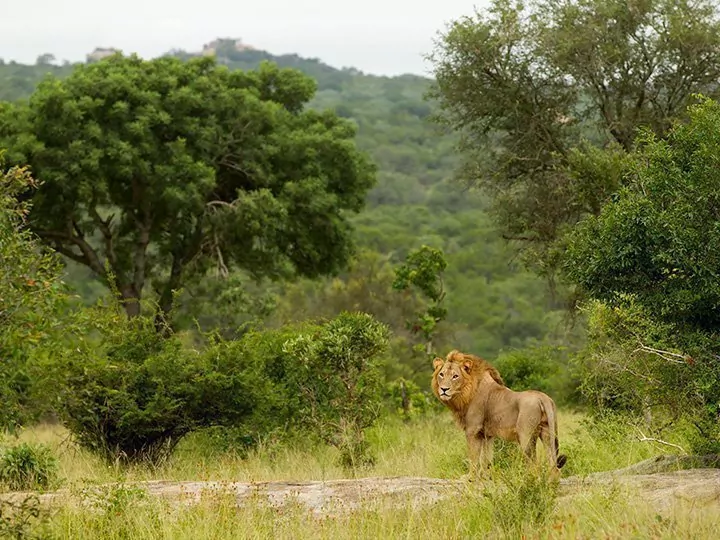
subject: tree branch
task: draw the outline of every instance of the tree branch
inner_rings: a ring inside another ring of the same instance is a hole
[[[642,352],[658,356],[669,362],[676,364],[692,364],[693,360],[690,356],[657,349],[646,346],[641,343],[639,347],[633,351],[633,353]]]
[[[645,436],[642,431],[638,428],[636,428],[639,434],[639,439],[637,439],[641,442],[653,442],[664,445],[668,446],[673,447],[681,451],[682,453],[687,455],[688,453],[684,448],[679,445],[665,441],[655,438]]]
[[[88,267],[101,277],[106,277],[105,269],[98,256],[96,251],[87,242],[82,236],[73,235],[72,232],[64,233],[56,231],[40,230],[35,232],[40,238],[53,241],[57,251],[71,259]],[[83,254],[79,255],[61,244],[68,243],[77,246]],[[78,230],[77,224],[73,220],[70,229]]]
[[[88,209],[90,216],[101,232],[105,240],[106,252],[110,265],[114,268],[116,267],[117,259],[114,250],[113,240],[114,236],[111,229],[111,224],[113,216],[110,216],[107,220],[103,220],[97,211],[95,204],[92,204]]]

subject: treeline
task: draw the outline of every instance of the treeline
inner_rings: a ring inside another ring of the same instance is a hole
[[[454,151],[455,135],[444,133],[429,120],[435,105],[425,99],[431,80],[412,76],[388,78],[363,74],[351,69],[337,70],[315,60],[302,59],[294,55],[273,56],[261,51],[237,51],[228,42],[217,47],[218,62],[234,70],[255,70],[263,60],[270,60],[279,66],[298,69],[316,80],[318,89],[307,105],[318,110],[329,109],[357,126],[356,145],[367,152],[377,166],[376,183],[366,196],[366,210],[351,219],[354,240],[361,253],[354,261],[350,272],[341,272],[337,279],[278,284],[266,281],[255,283],[247,273],[233,268],[220,283],[215,272],[184,287],[187,300],[178,306],[177,319],[183,328],[192,329],[196,318],[204,329],[222,326],[229,337],[253,319],[273,326],[326,313],[325,306],[337,303],[336,294],[346,295],[343,306],[367,309],[402,335],[406,334],[404,319],[399,319],[387,281],[362,283],[388,274],[390,266],[400,263],[409,251],[426,243],[443,249],[450,263],[446,272],[449,314],[440,346],[461,346],[492,358],[502,350],[556,338],[564,332],[561,308],[548,293],[545,281],[525,271],[515,256],[515,249],[500,238],[486,210],[485,198],[465,191],[451,180],[458,160]],[[42,62],[36,66],[0,65],[0,99],[26,98],[48,72],[64,79],[76,66],[55,67]],[[67,260],[68,280],[90,305],[106,290],[95,280],[93,271]],[[362,298],[349,298],[350,292],[367,290],[389,300],[383,304]],[[168,56],[189,60],[191,55],[173,50]],[[413,376],[417,384],[425,384],[422,371]],[[19,80],[28,92],[15,92]],[[371,259],[375,268],[364,268]]]

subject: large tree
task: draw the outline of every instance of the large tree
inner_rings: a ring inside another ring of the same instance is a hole
[[[432,57],[437,83],[432,95],[440,101],[440,119],[462,135],[461,149],[466,161],[459,173],[463,181],[489,192],[505,237],[525,241],[539,270],[552,272],[563,249],[548,249],[585,214],[597,215],[605,200],[621,186],[624,154],[632,149],[638,126],[647,126],[660,136],[665,135],[673,119],[683,116],[692,92],[715,95],[720,77],[720,26],[717,3],[711,0],[539,0],[532,2],[494,0],[487,11],[454,21],[442,36]]]
[[[346,264],[353,249],[347,212],[358,212],[375,180],[375,166],[354,145],[355,126],[330,112],[309,111],[305,106],[315,92],[316,83],[299,72],[265,63],[253,72],[231,71],[206,57],[185,62],[167,57],[148,61],[117,55],[97,63],[79,67],[65,80],[49,78],[40,85],[27,104],[0,108],[0,133],[9,149],[8,158],[17,163],[28,163],[44,186],[34,194],[30,222],[37,235],[65,256],[88,267],[107,283],[113,278],[130,317],[139,313],[148,282],[157,291],[161,316],[173,307],[173,295],[192,275],[204,273],[214,264],[222,274],[239,267],[256,277],[276,277],[293,273],[313,277],[335,272]]]

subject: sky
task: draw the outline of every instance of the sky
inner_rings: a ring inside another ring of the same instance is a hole
[[[422,56],[432,51],[434,41],[449,22],[487,5],[487,0],[365,0],[350,2],[339,0],[127,0],[112,3],[94,0],[11,0],[3,3],[0,36],[0,58],[33,64],[39,55],[51,52],[58,60],[81,61],[96,47],[115,47],[127,54],[135,52],[146,58],[158,56],[174,48],[196,51],[217,37],[240,38],[246,43],[274,54],[296,53],[304,57],[317,58],[334,67],[353,67],[368,73],[387,75],[407,73],[427,75],[431,68]]]

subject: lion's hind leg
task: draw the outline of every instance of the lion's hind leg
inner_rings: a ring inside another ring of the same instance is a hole
[[[536,458],[536,453],[537,441],[540,434],[542,415],[539,410],[530,410],[526,409],[519,412],[516,426],[517,438],[520,447],[528,462],[534,462]]]
[[[540,438],[544,446],[545,446],[550,466],[559,469],[565,465],[567,458],[564,454],[559,454],[559,441],[556,435],[552,433],[548,426],[544,426],[541,431]]]
[[[538,436],[538,430],[529,430],[526,432],[522,432],[518,434],[518,442],[524,455],[529,462],[534,462],[536,458],[536,451]]]

